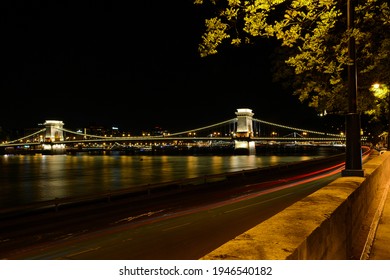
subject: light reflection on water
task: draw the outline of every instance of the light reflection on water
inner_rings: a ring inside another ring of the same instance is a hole
[[[86,155],[71,156],[67,155],[14,155],[0,156],[0,209],[38,201],[96,193],[127,188],[140,185],[156,183],[220,173],[237,171],[311,159],[313,156],[226,156],[162,156]]]

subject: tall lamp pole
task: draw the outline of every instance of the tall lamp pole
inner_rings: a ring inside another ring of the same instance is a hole
[[[342,176],[353,176],[364,177],[364,172],[362,168],[362,158],[360,134],[360,116],[357,112],[357,74],[356,59],[355,38],[350,35],[348,43],[348,54],[350,62],[348,65],[348,113],[346,116],[346,157],[345,168],[342,172]],[[347,0],[347,25],[348,31],[352,31],[354,27],[354,16],[355,0]]]

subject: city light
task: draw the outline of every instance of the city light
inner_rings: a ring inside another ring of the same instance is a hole
[[[380,99],[384,99],[388,97],[389,91],[389,89],[386,84],[376,83],[375,83],[371,86],[370,90],[373,92],[374,96]]]
[[[370,89],[373,93],[375,97],[381,100],[386,100],[387,98],[387,108],[388,116],[387,114],[388,129],[386,137],[387,137],[387,141],[386,142],[388,152],[390,149],[390,101],[390,92],[389,88],[386,84],[378,83],[374,83],[371,87]]]

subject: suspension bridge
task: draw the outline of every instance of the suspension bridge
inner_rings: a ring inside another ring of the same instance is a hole
[[[30,134],[14,140],[4,141],[0,144],[0,154],[29,152],[40,153],[62,153],[105,150],[152,150],[157,148],[204,147],[231,147],[234,151],[251,154],[256,153],[256,147],[262,145],[292,145],[309,146],[316,145],[345,146],[345,135],[310,130],[278,124],[254,118],[254,114],[250,108],[240,108],[235,113],[236,117],[210,125],[184,131],[172,133],[164,132],[157,135],[127,136],[111,136],[90,134],[85,131],[74,131],[64,128],[64,122],[57,120],[46,120],[44,127]]]

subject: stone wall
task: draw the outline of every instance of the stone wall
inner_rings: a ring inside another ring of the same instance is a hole
[[[300,259],[323,260],[330,259],[334,260],[349,259],[352,253],[352,246],[358,235],[371,203],[381,194],[381,190],[390,182],[390,153],[388,152],[373,158],[363,165],[365,177],[340,177],[328,185],[294,204],[272,217],[228,242],[201,258],[205,260],[218,259],[236,259],[249,260],[256,259],[271,260]]]

